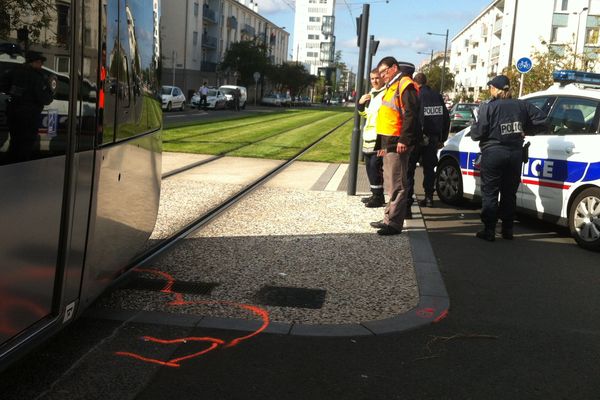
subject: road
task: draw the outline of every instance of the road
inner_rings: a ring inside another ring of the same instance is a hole
[[[480,225],[477,206],[450,207],[436,201],[435,207],[423,210],[429,236],[449,293],[451,305],[448,317],[435,324],[419,329],[386,336],[346,338],[319,338],[261,334],[245,344],[209,354],[180,368],[168,368],[136,363],[116,363],[112,352],[131,345],[131,338],[147,334],[227,338],[236,337],[234,332],[208,329],[131,324],[86,318],[82,318],[46,345],[0,376],[0,391],[3,399],[168,399],[402,399],[600,399],[600,289],[599,253],[579,249],[564,230],[526,217],[515,225],[515,241],[498,239],[493,244],[473,238]],[[176,349],[179,356],[202,349],[191,343]]]

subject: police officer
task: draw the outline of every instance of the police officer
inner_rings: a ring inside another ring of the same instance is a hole
[[[519,100],[511,98],[510,81],[505,75],[500,75],[493,78],[488,84],[492,99],[480,106],[477,122],[471,126],[471,138],[475,141],[479,141],[481,152],[481,180],[482,202],[481,219],[484,225],[484,230],[477,232],[476,237],[488,241],[495,241],[495,229],[498,218],[502,220],[502,237],[509,240],[513,239],[513,226],[516,204],[516,194],[520,181],[524,137],[526,133],[531,134],[543,127],[546,121],[546,114],[532,104]]]
[[[423,182],[423,186],[425,194],[425,198],[418,203],[422,207],[433,207],[433,198],[435,178],[435,168],[438,162],[437,151],[441,148],[448,137],[450,122],[450,117],[443,98],[441,94],[431,89],[427,84],[426,74],[419,73],[414,76],[414,80],[419,88],[419,97],[421,105],[419,117],[423,133],[423,139],[420,146],[416,146],[412,153],[409,161],[408,180],[408,205],[407,216],[411,215],[410,208],[413,202],[414,184],[414,177],[417,163],[420,158],[424,176]]]
[[[25,55],[25,63],[19,65],[3,76],[1,86],[8,89],[10,100],[7,107],[7,113],[10,136],[10,140],[8,152],[8,162],[11,163],[31,160],[35,143],[38,137],[38,131],[41,121],[41,113],[44,106],[50,104],[53,99],[53,92],[49,81],[42,71],[43,62],[47,59],[38,51],[27,51]]]

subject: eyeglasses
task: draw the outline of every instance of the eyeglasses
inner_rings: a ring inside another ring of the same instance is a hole
[[[391,68],[389,67],[384,68],[386,69],[380,70],[379,69],[379,74],[382,75],[388,74],[387,73],[387,71]]]

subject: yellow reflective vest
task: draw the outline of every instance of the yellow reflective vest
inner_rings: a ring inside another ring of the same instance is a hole
[[[377,134],[388,136],[400,136],[402,128],[404,113],[404,107],[402,103],[402,96],[405,89],[411,85],[418,91],[418,87],[410,77],[404,76],[388,87],[383,96],[382,103],[377,116],[376,127]]]

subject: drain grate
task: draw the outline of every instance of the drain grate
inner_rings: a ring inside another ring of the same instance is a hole
[[[203,295],[210,295],[213,289],[220,284],[212,282],[175,281],[172,286],[171,290],[177,293]],[[152,291],[161,291],[167,284],[167,280],[153,279],[140,277],[136,277],[127,282],[123,287],[123,289],[128,289]]]
[[[264,286],[257,292],[256,297],[259,303],[260,304],[274,306],[299,308],[320,309],[325,301],[326,291],[321,289],[313,289],[290,287]]]

